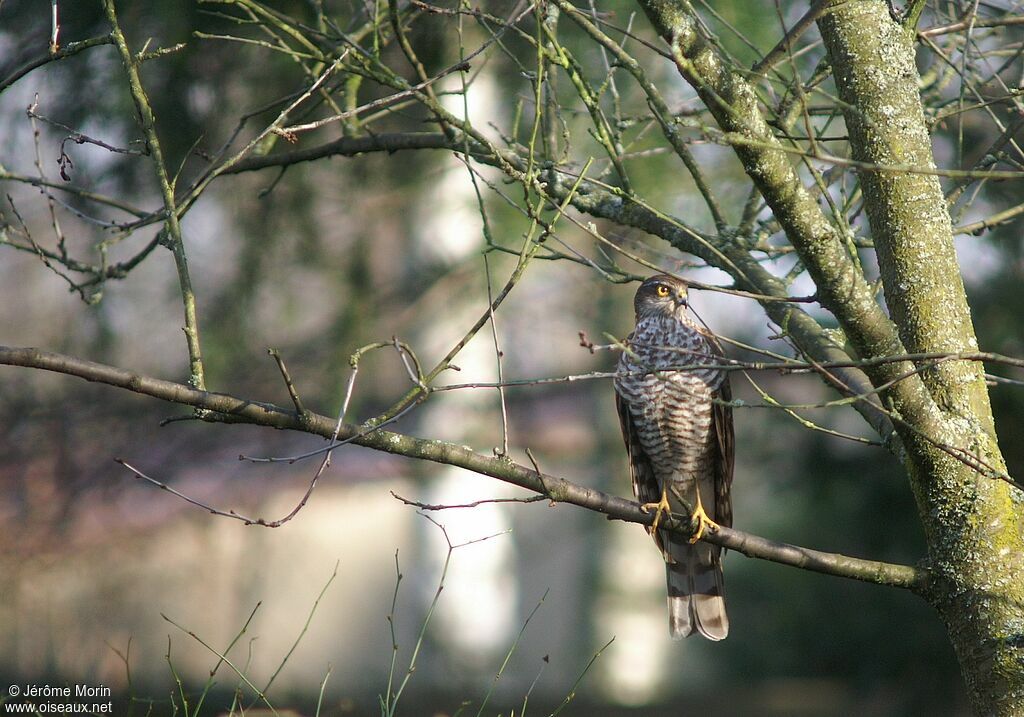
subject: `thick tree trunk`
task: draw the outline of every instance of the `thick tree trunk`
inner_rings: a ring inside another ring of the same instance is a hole
[[[921,374],[940,414],[941,435],[922,436],[918,425],[897,426],[906,449],[905,461],[927,536],[930,566],[937,576],[928,597],[944,618],[977,712],[985,714],[1024,714],[1024,552],[1020,492],[995,477],[1006,469],[998,447],[981,363],[946,362]],[[937,175],[928,173],[862,170],[861,181],[887,302],[902,341],[909,351],[956,352],[978,349],[952,238],[949,217]],[[876,0],[840,3],[818,21],[842,101],[854,158],[873,165],[934,170],[931,145],[920,102],[912,34],[891,19],[886,3]],[[957,460],[947,452],[950,446],[978,459]]]
[[[891,316],[886,317],[834,228],[805,187],[762,115],[752,86],[703,37],[687,0],[637,0],[669,46],[682,76],[694,87],[732,143],[746,171],[759,188],[816,282],[821,303],[834,313],[862,358],[900,355],[906,352],[954,352],[978,350],[951,235],[949,215],[937,177],[920,101],[912,35],[890,17],[888,6],[880,0],[842,1],[825,10],[818,20],[843,102],[855,160],[878,167],[861,171],[866,205]],[[933,580],[924,594],[944,618],[976,710],[982,714],[1024,714],[1024,545],[1021,512],[1024,496],[1000,479],[1006,468],[999,451],[981,364],[949,361],[918,372],[906,361],[866,370],[875,386],[888,385],[883,397],[892,414],[901,442],[895,451],[907,469],[927,537]]]

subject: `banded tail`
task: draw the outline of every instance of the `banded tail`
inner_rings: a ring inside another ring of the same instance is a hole
[[[704,542],[690,545],[682,536],[662,533],[665,546],[668,592],[668,606],[670,634],[673,639],[681,639],[697,632],[709,640],[719,641],[728,636],[729,625],[724,596],[724,583],[719,548]]]

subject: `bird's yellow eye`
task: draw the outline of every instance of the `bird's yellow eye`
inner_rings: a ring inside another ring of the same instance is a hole
[[[659,297],[666,297],[670,294],[670,290],[667,286],[663,285],[657,285],[656,292]]]

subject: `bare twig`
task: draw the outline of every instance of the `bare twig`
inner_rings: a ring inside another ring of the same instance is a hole
[[[184,330],[189,355],[190,373],[190,383],[198,389],[205,389],[205,371],[202,357],[195,295],[188,266],[174,189],[167,167],[156,128],[156,120],[138,70],[138,62],[128,45],[117,18],[114,0],[104,0],[103,4],[111,29],[111,36],[119,52],[127,76],[132,97],[139,115],[141,127],[153,161],[165,208],[165,229],[168,245],[174,257],[184,310],[185,325]]]
[[[281,661],[260,692],[266,694],[284,668],[301,641],[307,632],[321,601],[333,582],[337,578],[340,561],[337,561],[332,572],[318,594],[311,607],[302,628]],[[318,699],[322,700],[323,692],[327,677],[325,676]],[[259,698],[255,698],[249,706],[248,710],[252,710]],[[328,669],[328,677],[331,670]]]
[[[608,642],[603,645],[590,659],[579,675],[561,704],[550,714],[550,717],[555,717],[575,698],[577,689],[587,673],[604,651],[614,642],[615,638],[613,636]]]
[[[464,504],[429,504],[411,500],[404,497],[398,494],[393,491],[389,491],[393,497],[406,505],[413,506],[423,510],[436,511],[464,508],[473,508],[487,504],[514,503],[529,503],[538,502],[546,500],[545,495],[537,495],[524,498],[504,498],[484,499]]]
[[[278,350],[271,348],[267,350],[276,362],[296,411],[301,415],[305,415],[306,411],[297,392],[286,366]]]
[[[494,303],[491,284],[491,277],[488,258],[485,253],[483,257],[485,272],[489,318],[495,354],[497,378],[499,384],[503,382],[503,374],[502,361],[503,353],[500,348],[494,310]],[[504,387],[499,385],[498,389],[502,430],[501,428],[502,441],[500,451],[500,456],[508,455],[509,440],[508,429],[508,416],[504,390]]]
[[[212,514],[239,520],[248,525],[262,525],[266,527],[278,527],[262,519],[248,517],[233,510],[224,510],[213,507],[196,499],[190,497],[163,482],[151,477],[120,458],[115,458],[114,461],[132,472],[135,476],[152,484],[193,505],[203,509]]]
[[[166,621],[186,634],[216,656],[234,672],[253,692],[259,701],[263,702],[275,717],[281,717],[277,711],[269,701],[265,693],[257,688],[245,674],[245,670],[240,668],[224,653],[219,651],[210,645],[193,631],[186,628],[173,620],[165,614],[161,612],[161,617]]]
[[[941,35],[963,31],[970,27],[979,28],[988,28],[1010,26],[1024,24],[1024,18],[1018,14],[992,18],[978,18],[972,14],[970,18],[955,23],[927,28],[918,32],[919,36],[923,38],[935,37]],[[923,5],[924,1],[919,3]]]
[[[51,33],[49,45],[49,49],[51,56],[59,51],[59,42],[60,24],[59,19],[58,4],[57,0],[51,0]]]
[[[0,81],[0,93],[29,73],[48,63],[60,60],[72,56],[92,47],[109,44],[113,44],[113,38],[109,34],[71,43],[55,52],[49,52],[25,63],[16,69]]]
[[[147,156],[148,152],[141,150],[119,147],[113,145],[80,132],[65,124],[37,113],[38,97],[28,109],[28,117],[37,119],[51,126],[55,127],[68,133],[67,137],[61,142],[59,164],[63,165],[71,162],[65,151],[66,142],[70,141],[80,144],[91,144],[114,153],[135,156]],[[69,181],[70,178],[62,168],[61,177],[64,181]]]
[[[445,527],[428,515],[421,513],[421,515],[440,530],[448,546],[447,552],[435,592],[422,623],[410,657],[408,667],[402,680],[393,692],[392,688],[398,647],[394,631],[394,609],[397,601],[398,585],[403,577],[398,568],[398,560],[396,551],[396,566],[397,578],[391,613],[388,619],[392,629],[393,656],[386,695],[380,697],[382,712],[385,717],[394,717],[399,701],[416,669],[420,653],[423,646],[427,630],[442,593],[454,552],[459,548],[492,539],[509,531],[471,540],[458,544],[453,544]]]
[[[788,30],[784,36],[752,69],[753,74],[764,74],[790,53],[794,44],[804,32],[808,30],[825,10],[829,4],[829,0],[817,0],[797,22]]]

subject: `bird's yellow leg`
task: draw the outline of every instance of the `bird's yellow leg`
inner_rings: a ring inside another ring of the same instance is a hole
[[[648,503],[641,505],[641,511],[648,512],[655,511],[655,516],[652,524],[648,527],[648,531],[651,535],[655,535],[659,524],[663,514],[671,514],[671,508],[668,501],[667,494],[667,488],[663,488],[660,501],[656,503]]]
[[[710,518],[705,511],[701,502],[699,486],[696,491],[696,506],[691,517],[691,525],[695,520],[697,523],[697,528],[695,534],[688,540],[692,545],[699,541],[709,527],[716,529],[720,526]]]

